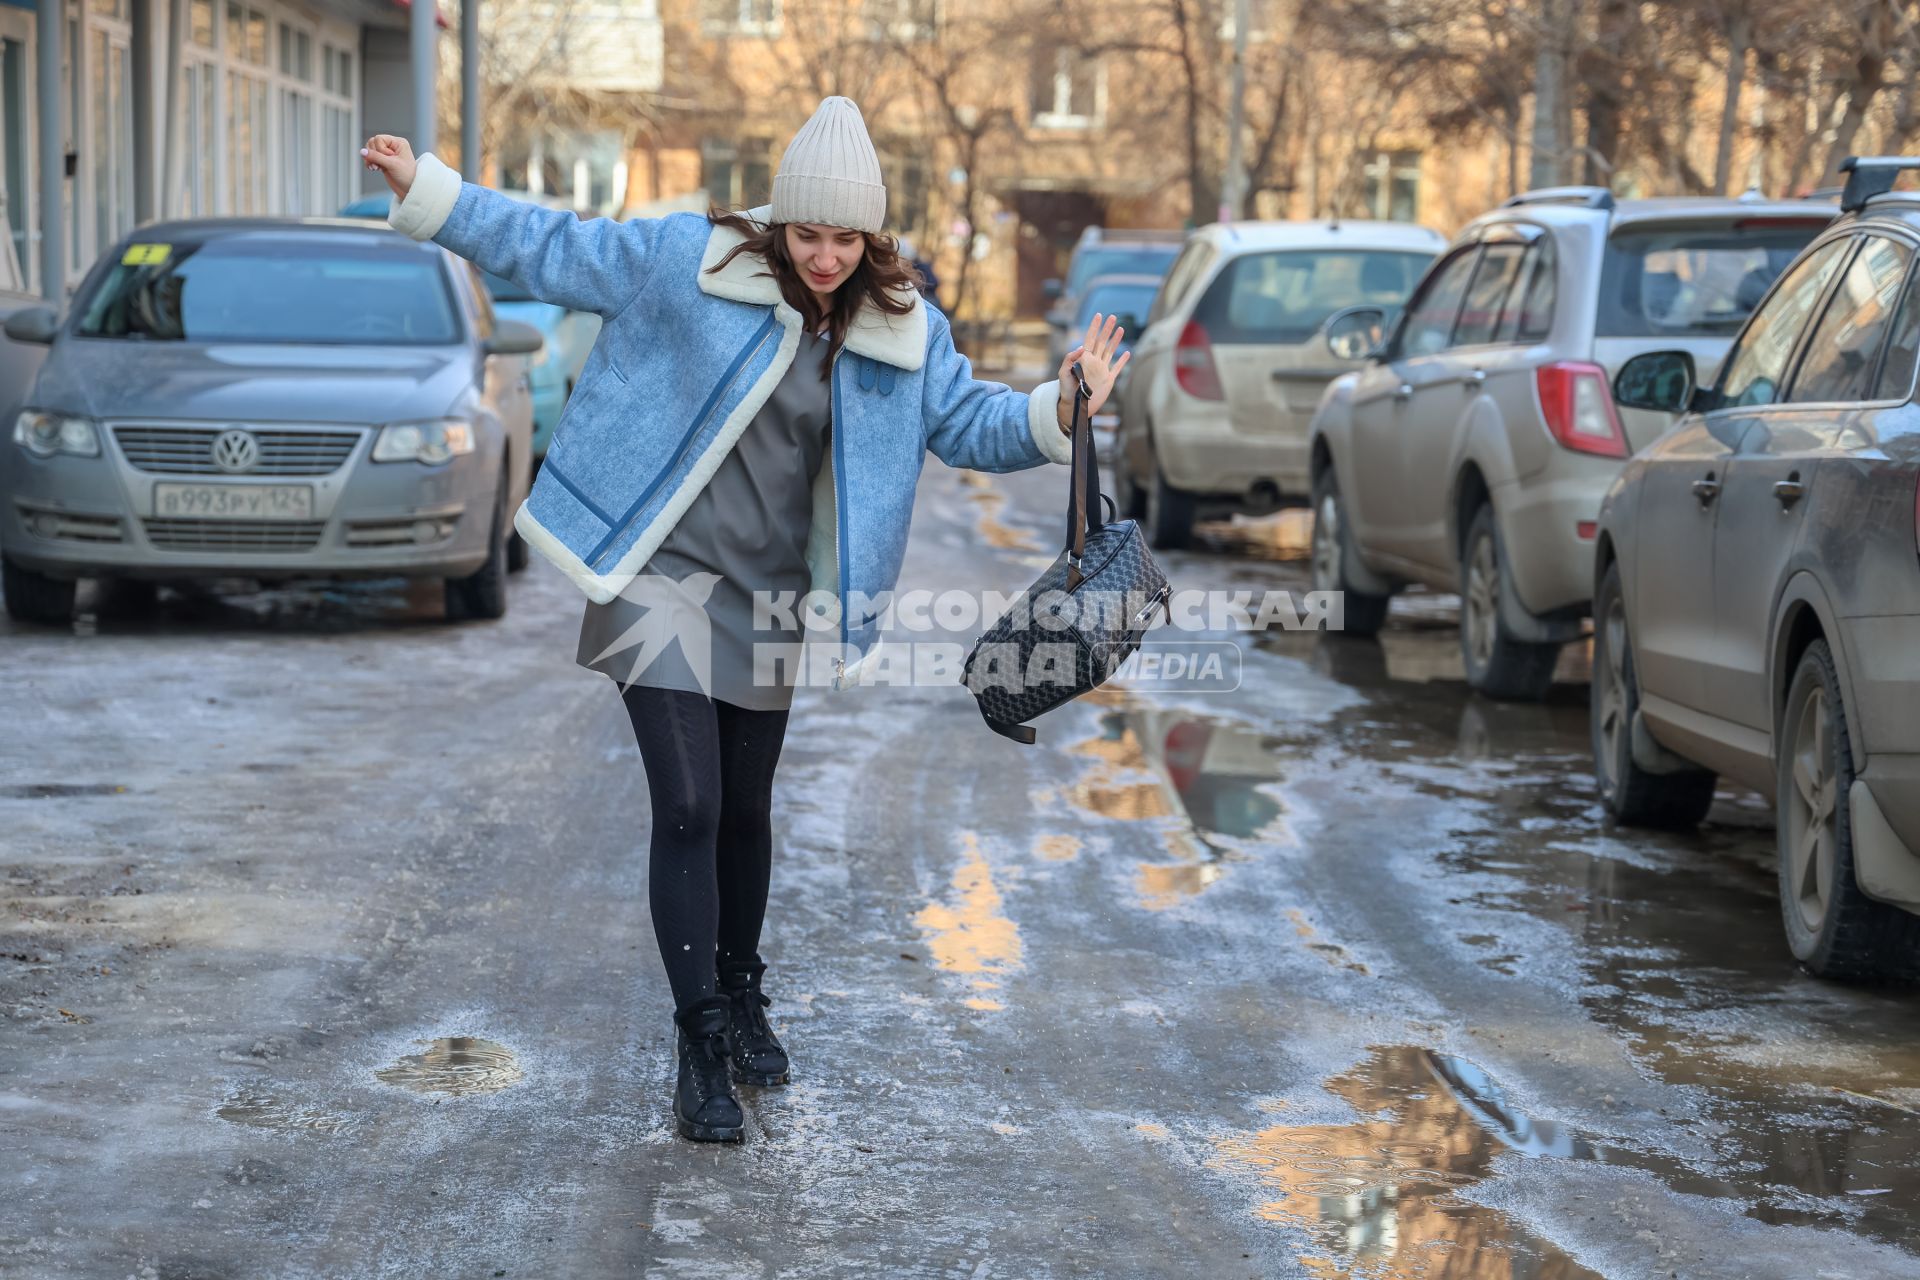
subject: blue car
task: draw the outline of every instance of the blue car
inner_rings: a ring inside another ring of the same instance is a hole
[[[547,341],[529,369],[534,423],[533,452],[536,464],[543,459],[564,406],[603,324],[598,314],[574,311],[535,299],[514,283],[486,272],[480,273],[498,316],[530,325],[540,331]],[[386,219],[391,204],[391,193],[379,192],[362,197],[341,209],[342,216]],[[562,203],[521,191],[502,192],[516,198],[563,207]]]

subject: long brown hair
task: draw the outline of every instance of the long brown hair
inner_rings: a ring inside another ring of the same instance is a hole
[[[887,315],[910,314],[914,303],[910,295],[921,287],[922,280],[916,269],[900,255],[897,237],[884,233],[864,233],[865,251],[859,264],[834,293],[824,316],[817,298],[804,282],[787,249],[784,224],[761,225],[740,211],[715,208],[708,212],[709,223],[739,232],[745,238],[708,271],[717,272],[742,253],[758,256],[768,268],[758,274],[773,276],[786,302],[800,313],[811,333],[824,322],[830,326],[829,345],[822,364],[821,377],[825,381],[862,302],[869,302]]]

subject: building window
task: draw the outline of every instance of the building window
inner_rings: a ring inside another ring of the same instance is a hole
[[[867,26],[869,39],[878,42],[891,39],[904,41],[932,39],[935,35],[937,18],[937,0],[863,0],[863,13]]]
[[[773,175],[770,139],[710,140],[702,144],[702,185],[711,201],[723,207],[757,207],[771,200],[771,180]]]
[[[1375,218],[1411,222],[1417,220],[1421,157],[1418,151],[1373,152],[1362,164],[1365,209]]]
[[[780,35],[782,0],[705,0],[704,25],[709,34],[723,35],[734,34],[770,37]]]
[[[1033,125],[1038,128],[1085,128],[1099,124],[1104,116],[1105,94],[1104,63],[1096,57],[1087,57],[1073,50],[1048,48],[1034,60],[1031,87],[1031,106]]]
[[[214,24],[215,20],[214,0],[192,0],[190,16],[189,36],[193,43],[206,48],[213,48],[215,40]]]
[[[889,149],[880,155],[887,194],[887,222],[893,229],[908,233],[918,233],[925,229],[929,213],[929,163],[924,155],[903,153]]]

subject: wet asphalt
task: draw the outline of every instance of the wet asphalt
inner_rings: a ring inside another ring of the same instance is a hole
[[[1044,718],[1031,749],[992,736],[956,686],[800,691],[776,782],[776,862],[765,942],[772,1017],[795,1061],[790,1087],[743,1090],[750,1127],[741,1147],[692,1144],[672,1136],[669,1001],[647,917],[645,777],[613,684],[571,664],[582,600],[555,570],[536,562],[498,624],[443,623],[436,590],[395,581],[164,593],[155,609],[99,598],[71,634],[0,627],[0,1275],[25,1277],[618,1276],[1636,1278],[1920,1276],[1920,993],[1823,984],[1795,970],[1779,938],[1769,811],[1752,795],[1727,791],[1695,835],[1613,830],[1590,789],[1583,651],[1545,706],[1496,706],[1464,690],[1450,598],[1406,596],[1379,643],[1284,629],[1216,636],[1244,663],[1237,691],[1109,689]],[[1059,540],[1062,470],[976,477],[929,462],[903,585],[1016,590]],[[1204,525],[1196,549],[1162,557],[1177,588],[1305,590],[1302,520]]]

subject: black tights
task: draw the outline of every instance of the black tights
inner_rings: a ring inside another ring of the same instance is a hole
[[[699,693],[633,685],[622,694],[642,755],[651,798],[650,905],[653,923],[677,1009],[716,991],[716,964],[725,960],[755,961],[767,902],[771,863],[771,786],[789,712],[746,709]]]

